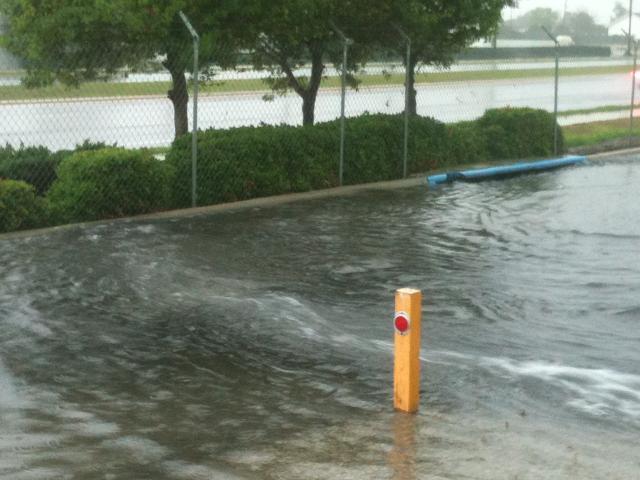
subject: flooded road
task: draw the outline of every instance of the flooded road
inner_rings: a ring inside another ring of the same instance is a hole
[[[429,191],[425,187],[361,193],[357,195],[183,219],[121,222],[59,231],[23,239],[0,240],[0,479],[396,479],[631,479],[640,471],[637,441],[640,429],[640,162],[623,160],[480,184],[455,184]],[[417,287],[424,291],[422,409],[416,417],[393,414],[391,397],[393,292],[397,287]]]
[[[171,102],[163,96],[156,97],[142,96],[98,99],[75,99],[46,100],[38,102],[0,102],[0,144],[24,145],[44,145],[53,150],[71,148],[87,139],[128,147],[145,147],[168,146],[174,136],[173,113]],[[478,118],[488,109],[508,106],[540,108],[553,111],[554,78],[546,78],[457,82],[447,82],[417,85],[417,110],[420,115],[430,116],[444,122],[453,122]],[[300,97],[292,93],[267,101],[263,99],[265,91],[201,96],[198,104],[199,112],[198,124],[202,129],[211,128],[223,129],[241,126],[267,124],[276,125],[283,124],[300,125],[302,120]],[[586,109],[608,105],[629,105],[630,89],[630,74],[620,74],[561,77],[559,88],[559,110]],[[346,95],[346,116],[357,116],[366,113],[398,114],[404,110],[404,90],[402,84],[386,87],[362,87]],[[315,112],[316,120],[321,122],[333,120],[340,117],[340,89],[324,89],[319,92]]]

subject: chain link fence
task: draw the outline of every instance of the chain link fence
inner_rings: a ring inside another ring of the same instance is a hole
[[[274,194],[401,177],[450,164],[497,159],[480,151],[492,151],[492,137],[479,146],[469,125],[491,109],[526,107],[554,111],[553,47],[543,57],[527,54],[517,58],[462,58],[446,69],[422,64],[415,73],[416,117],[411,117],[406,138],[404,114],[407,105],[404,61],[400,58],[374,60],[359,68],[342,98],[342,72],[327,61],[313,109],[313,127],[303,128],[303,100],[295,91],[281,92],[272,91],[273,80],[268,71],[256,70],[247,64],[226,70],[205,66],[199,73],[197,166],[194,170],[191,134],[175,135],[193,127],[193,76],[188,72],[183,78],[189,96],[176,99],[176,78],[162,67],[163,58],[150,59],[144,68],[111,72],[102,79],[69,86],[60,83],[34,88],[25,85],[21,61],[0,49],[0,177],[25,182],[33,187],[33,198],[23,191],[15,202],[40,202],[41,212],[27,222],[8,218],[7,208],[1,211],[5,230],[135,214],[165,209],[217,203]],[[632,59],[619,53],[624,47],[599,49],[600,58],[578,50],[563,50],[560,61],[559,124],[566,125],[629,119],[632,77]],[[297,78],[309,77],[311,66],[292,71]],[[343,132],[340,120],[342,110],[347,120]]]
[[[60,85],[41,89],[31,89],[21,86],[21,71],[0,64],[0,133],[3,143],[15,146],[44,146],[52,150],[71,149],[87,140],[131,148],[156,148],[169,147],[174,137],[174,111],[166,93],[171,89],[170,74],[161,72],[120,72],[108,82],[87,83],[77,88]],[[553,58],[548,60],[464,62],[447,70],[425,67],[419,69],[417,81],[418,113],[445,122],[472,120],[482,115],[486,109],[510,106],[526,106],[553,110]],[[226,129],[245,126],[272,125],[300,125],[302,121],[302,100],[293,92],[282,95],[271,92],[264,80],[268,74],[240,66],[238,71],[216,72],[213,80],[204,83],[200,92],[198,122],[201,129]],[[614,104],[621,107],[629,102],[631,83],[624,74],[631,71],[631,60],[626,58],[596,59],[561,58],[561,69],[600,69],[623,67],[615,77],[586,79],[568,78],[560,84],[560,110],[588,109]],[[370,63],[356,75],[361,84],[355,89],[347,89],[346,116],[351,117],[367,113],[394,114],[404,112],[404,66],[398,63]],[[320,90],[316,101],[315,122],[326,122],[340,117],[340,72],[328,66],[324,85]],[[589,86],[609,84],[607,91],[593,92]],[[189,105],[189,123],[193,122]]]

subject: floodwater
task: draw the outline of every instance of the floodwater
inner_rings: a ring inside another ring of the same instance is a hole
[[[174,135],[173,112],[170,100],[162,97],[127,98],[64,100],[32,102],[0,102],[0,144],[24,145],[44,145],[53,150],[71,148],[87,139],[130,147],[168,146]],[[554,81],[550,78],[435,83],[418,85],[417,113],[446,122],[470,120],[480,117],[486,109],[509,106],[542,108],[553,111]],[[242,93],[201,96],[198,103],[200,128],[228,128],[266,123],[271,125],[286,124],[299,125],[302,121],[300,97],[292,93],[265,101],[263,97],[265,92]],[[591,108],[606,105],[625,105],[630,101],[631,79],[628,73],[605,75],[574,76],[561,79],[559,87],[559,110]],[[404,90],[402,84],[388,87],[363,87],[356,91],[348,91],[346,99],[346,116],[357,116],[366,112],[392,114],[401,113],[404,108]],[[316,121],[328,121],[340,117],[340,89],[326,89],[320,91],[316,103]],[[591,120],[601,119],[601,113]],[[583,115],[578,121],[586,121]]]
[[[502,181],[450,185],[430,191],[425,187],[371,191],[350,196],[180,219],[118,222],[66,229],[28,238],[0,240],[0,478],[5,479],[490,479],[633,479],[640,475],[640,204],[640,156]],[[413,417],[391,411],[393,291],[400,287],[417,287],[424,293],[421,411]]]

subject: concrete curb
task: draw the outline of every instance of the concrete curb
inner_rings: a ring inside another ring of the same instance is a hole
[[[262,197],[253,199],[201,207],[171,210],[109,220],[101,220],[63,225],[32,230],[24,230],[0,234],[0,240],[22,238],[38,235],[44,235],[55,232],[104,224],[123,223],[138,221],[179,218],[188,218],[210,214],[260,208],[266,208],[296,202],[353,195],[359,192],[370,190],[390,190],[421,185],[427,186],[425,174],[404,179],[355,185],[331,188],[298,193],[292,193],[268,197]]]
[[[267,208],[297,202],[353,195],[362,191],[379,190],[391,190],[422,185],[428,188],[427,179],[428,174],[442,173],[443,169],[416,175],[404,179],[339,187],[297,193],[293,193],[201,207],[173,210],[109,220],[103,220],[63,225],[32,230],[24,230],[0,234],[0,240],[27,238],[36,235],[44,235],[56,232],[85,227],[106,224],[135,222],[140,221],[179,218],[188,218],[217,213],[237,211],[256,208]],[[616,156],[640,153],[640,147],[629,149],[606,152],[587,156],[587,160],[606,160]],[[466,166],[467,168],[488,166],[487,164]]]
[[[633,148],[628,148],[620,150],[615,150],[603,152],[596,153],[587,155],[587,160],[605,160],[612,157],[637,154],[640,153],[640,147],[631,147]]]

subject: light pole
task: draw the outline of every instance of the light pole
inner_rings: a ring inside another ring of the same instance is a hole
[[[629,35],[629,39],[633,42],[633,59],[632,82],[631,101],[630,110],[629,133],[629,143],[631,147],[633,132],[634,111],[635,103],[635,98],[636,76],[637,61],[638,49],[638,42],[632,39],[631,35]]]
[[[552,34],[546,27],[542,26],[541,27],[543,30],[553,41],[555,45],[555,73],[554,96],[554,155],[558,156],[558,122],[557,118],[558,114],[558,95],[559,73],[559,43],[557,37]]]

